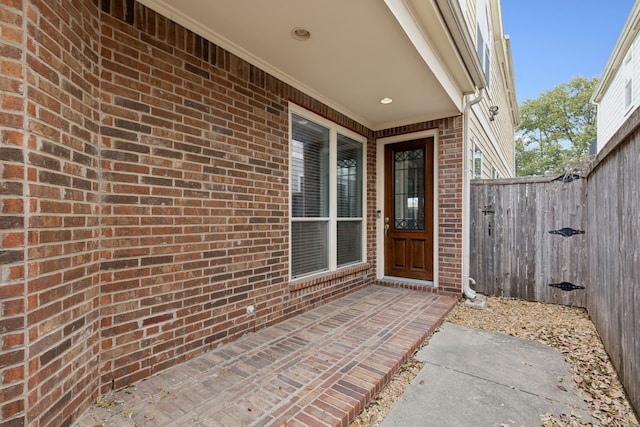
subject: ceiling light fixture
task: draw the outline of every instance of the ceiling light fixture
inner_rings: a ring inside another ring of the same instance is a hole
[[[382,104],[389,104],[393,102],[393,99],[388,97],[381,98],[379,102]]]
[[[305,41],[309,39],[311,35],[309,30],[306,29],[301,27],[297,27],[299,28],[294,28],[291,32],[292,37],[297,40],[301,41]]]

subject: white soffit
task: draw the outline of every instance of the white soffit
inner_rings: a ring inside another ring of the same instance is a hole
[[[460,69],[451,71],[451,61],[442,61],[436,46],[432,45],[416,21],[425,17],[413,17],[402,0],[144,0],[139,1],[145,5],[264,70],[374,130],[456,115],[461,112],[462,92],[458,87]],[[291,35],[292,29],[301,27],[309,30],[312,36],[306,41],[295,40]],[[431,39],[432,43],[450,43],[445,37]],[[385,97],[393,98],[392,104],[384,105],[378,101]],[[440,52],[451,51],[448,47]]]

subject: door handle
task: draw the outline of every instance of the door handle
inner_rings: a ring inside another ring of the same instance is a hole
[[[387,236],[389,228],[389,217],[385,217],[385,227],[384,225],[385,233],[385,237]]]

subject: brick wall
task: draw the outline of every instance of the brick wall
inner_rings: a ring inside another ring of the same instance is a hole
[[[98,271],[99,244],[98,165],[98,86],[99,72],[97,58],[99,34],[98,10],[92,2],[25,2],[26,37],[24,87],[26,91],[25,126],[27,132],[25,156],[27,242],[27,321],[25,338],[27,345],[27,421],[35,425],[65,425],[78,407],[86,404],[87,396],[95,396],[99,346]]]
[[[0,193],[2,234],[1,340],[0,425],[63,425],[97,387],[98,345],[98,212],[96,160],[96,101],[98,72],[95,51],[98,39],[97,8],[90,3],[42,3],[36,7],[27,2],[5,1],[0,6],[2,15],[1,112],[2,189]]]
[[[102,122],[102,219],[103,231],[101,268],[102,352],[102,383],[104,391],[113,384],[118,388],[282,317],[288,296],[288,113],[286,100],[248,81],[248,65],[149,10],[137,8],[131,27],[112,4],[103,18],[102,44],[103,66],[102,107],[105,117]],[[246,306],[256,305],[255,315],[247,316]]]
[[[24,409],[26,405],[25,401],[26,353],[24,332],[26,307],[25,282],[26,276],[24,260],[26,241],[25,213],[26,207],[24,177],[25,173],[24,156],[25,136],[23,130],[25,120],[23,114],[25,106],[23,94],[24,66],[22,61],[23,31],[23,14],[20,5],[4,2],[0,2],[0,77],[0,169],[0,238],[1,242],[0,255],[0,425],[23,425],[25,418]]]
[[[37,1],[1,1],[0,64],[0,150],[2,156],[0,204],[2,285],[0,425],[68,425],[98,394],[140,379],[252,330],[262,328],[369,284],[375,275],[375,133],[205,40],[131,0]],[[292,101],[368,138],[367,264],[291,285],[288,276],[288,103]],[[440,127],[440,202],[452,203],[441,209],[440,283],[445,292],[459,293],[459,231],[459,183],[461,120],[457,118],[413,126],[421,128]],[[255,304],[255,314],[247,315],[246,306]],[[405,127],[387,131],[406,132]]]
[[[439,231],[438,235],[439,245],[439,292],[460,298],[462,290],[462,201],[463,139],[462,133],[463,121],[462,115],[444,120],[440,135],[438,189],[438,220]]]

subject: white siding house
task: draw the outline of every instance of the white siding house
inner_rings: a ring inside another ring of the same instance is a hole
[[[597,105],[597,149],[599,153],[609,140],[624,123],[631,114],[640,104],[640,41],[639,37],[640,9],[640,0],[637,0],[634,5],[611,55],[592,97],[592,101]]]
[[[514,71],[511,52],[511,44],[509,36],[504,34],[500,0],[459,0],[466,24],[475,40],[476,53],[480,62],[487,84],[481,100],[469,109],[469,141],[467,157],[469,161],[468,166],[472,172],[471,176],[475,179],[484,179],[502,177],[511,177],[516,176],[514,131],[519,123],[519,111],[517,103]]]

